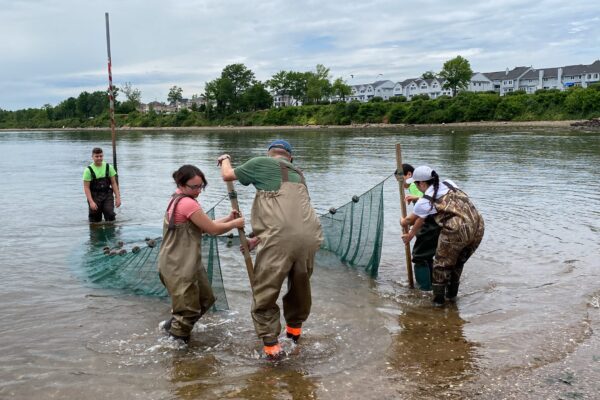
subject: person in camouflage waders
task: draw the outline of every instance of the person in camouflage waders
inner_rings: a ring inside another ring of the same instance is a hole
[[[202,263],[201,250],[202,234],[219,235],[235,228],[243,228],[244,221],[235,210],[229,216],[213,221],[204,212],[196,200],[202,189],[206,187],[207,181],[202,171],[193,165],[184,165],[172,174],[178,188],[172,196],[166,211],[163,224],[163,238],[158,257],[159,277],[170,295],[172,306],[172,317],[160,326],[173,338],[182,340],[187,343],[194,325],[200,318],[216,301],[205,269]]]
[[[412,249],[412,261],[415,280],[419,289],[426,291],[432,290],[431,286],[432,276],[433,260],[437,249],[438,239],[441,228],[435,221],[434,216],[430,215],[425,219],[423,224],[419,231],[416,235],[416,239]],[[406,204],[415,203],[423,197],[423,193],[417,188],[412,175],[415,169],[409,164],[402,164],[405,188],[408,192],[405,197]]]
[[[484,234],[484,220],[467,195],[457,187],[455,183],[449,180],[440,183],[438,174],[428,166],[422,166],[415,169],[413,178],[419,189],[426,194],[417,201],[412,214],[401,220],[402,226],[412,226],[411,230],[403,236],[403,241],[407,243],[415,237],[426,218],[432,215],[441,229],[433,264],[432,283],[434,305],[443,305],[446,299],[454,300],[457,295],[463,268],[466,262],[479,246]]]
[[[265,355],[269,358],[278,359],[282,354],[278,339],[281,330],[280,311],[277,301],[282,285],[287,278],[287,292],[283,297],[283,313],[286,324],[286,335],[296,342],[300,338],[302,325],[309,316],[311,307],[311,296],[310,279],[313,269],[315,255],[323,239],[320,222],[311,204],[303,173],[292,164],[292,146],[284,140],[274,140],[268,147],[267,157],[254,157],[239,167],[232,169],[229,155],[221,155],[217,161],[222,168],[222,176],[225,181],[237,180],[244,185],[253,184],[257,190],[252,209],[251,223],[255,237],[249,241],[250,247],[258,246],[254,268],[253,293],[253,301],[251,313],[257,334],[263,341]]]

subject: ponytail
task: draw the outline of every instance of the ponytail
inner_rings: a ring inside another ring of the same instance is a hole
[[[439,189],[439,176],[433,169],[431,173],[432,179],[426,182],[429,183],[427,184],[433,185],[434,189],[433,195],[430,200],[430,210],[432,210],[433,209],[435,200]]]

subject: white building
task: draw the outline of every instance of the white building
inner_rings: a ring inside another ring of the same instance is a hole
[[[451,95],[451,90],[442,88],[446,80],[439,78],[427,79],[417,78],[415,79],[410,79],[399,82],[396,82],[393,92],[395,96],[404,96],[410,101],[415,95],[427,95],[430,99],[434,99],[444,95]]]
[[[574,65],[559,67],[535,69],[532,67],[517,67],[512,70],[507,70],[504,72],[498,72],[484,73],[485,76],[493,82],[493,90],[497,92],[501,95],[514,91],[521,90],[527,93],[533,93],[537,90],[544,89],[555,89],[564,90],[570,87],[579,86],[586,87],[593,83],[600,82],[600,59],[589,65]]]
[[[467,91],[476,92],[484,92],[493,90],[493,82],[487,77],[482,73],[477,72],[473,74],[468,86]]]
[[[357,85],[351,86],[351,94],[347,97],[347,101],[357,100],[361,102],[367,102],[374,97],[381,97],[384,101],[394,96],[394,82],[387,80],[383,80],[367,84]]]
[[[291,96],[286,94],[279,94],[275,91],[272,90],[270,93],[273,98],[273,103],[274,107],[278,108],[290,106],[298,106],[302,105],[302,101],[298,100]]]
[[[589,65],[573,65],[561,67],[537,69],[530,67],[522,66],[495,72],[477,72],[473,74],[466,90],[473,92],[483,92],[494,91],[502,95],[520,90],[530,94],[541,89],[555,89],[564,90],[570,87],[577,86],[586,87],[593,83],[600,82],[600,59]],[[366,102],[375,97],[381,97],[384,101],[396,96],[404,96],[410,101],[414,96],[424,94],[433,100],[443,95],[452,96],[452,90],[443,88],[445,80],[441,78],[427,79],[416,78],[395,82],[385,80],[351,86],[351,94],[347,96],[346,101],[354,101]],[[276,107],[302,104],[289,96],[282,96],[272,93]],[[337,101],[341,100],[336,97],[329,100]]]

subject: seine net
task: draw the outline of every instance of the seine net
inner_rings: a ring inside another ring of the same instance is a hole
[[[92,228],[94,230],[88,252],[83,255],[83,263],[82,267],[83,279],[102,288],[116,289],[135,294],[151,296],[169,296],[160,279],[158,272],[158,255],[162,239],[161,237],[129,242],[117,239],[121,237],[131,237],[141,232],[125,232],[115,235],[115,227],[108,225]],[[203,263],[206,269],[214,294],[217,299],[214,308],[218,310],[228,310],[228,304],[225,292],[219,257],[218,241],[216,236],[203,235],[201,248]],[[210,218],[214,219],[214,207],[206,212]]]
[[[324,235],[324,239],[321,248],[336,254],[342,262],[355,267],[362,267],[373,277],[377,276],[382,247],[384,214],[383,188],[387,178],[360,196],[353,196],[351,201],[337,208],[331,208],[328,213],[321,215],[320,219]]]
[[[168,296],[167,292],[160,280],[158,272],[158,256],[162,237],[150,238],[136,242],[123,242],[117,237],[141,237],[141,232],[124,232],[120,235],[106,234],[114,226],[108,225],[97,229],[88,250],[83,256],[83,279],[102,288],[116,289],[135,294],[151,296]],[[363,269],[371,276],[377,276],[382,247],[384,214],[383,187],[388,177],[360,196],[353,196],[351,201],[320,216],[324,237],[321,249],[335,254],[344,264]],[[227,247],[237,247],[239,238],[204,235],[202,239],[202,258],[217,301],[214,306],[218,310],[227,310],[228,306],[223,280],[219,255],[219,241],[226,242]],[[206,212],[210,218],[214,219],[216,205]]]

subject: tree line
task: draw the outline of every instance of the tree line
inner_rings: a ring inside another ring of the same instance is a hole
[[[576,119],[600,117],[600,84],[584,88],[577,87],[566,90],[540,90],[531,96],[519,91],[502,96],[494,92],[478,93],[459,91],[468,85],[472,73],[468,60],[459,56],[446,62],[438,75],[429,70],[422,75],[424,79],[439,77],[446,80],[445,88],[452,89],[453,97],[443,96],[430,100],[427,95],[414,96],[409,103],[404,96],[396,96],[386,101],[376,96],[367,103],[345,101],[352,90],[340,77],[332,81],[329,69],[319,63],[313,71],[280,71],[264,82],[257,81],[254,73],[243,64],[232,64],[225,67],[218,78],[206,83],[203,103],[200,107],[193,103],[191,110],[183,109],[173,114],[160,114],[156,112],[140,113],[141,91],[128,83],[113,89],[117,126],[138,127],[203,126],[232,125],[242,126],[257,125],[339,125],[369,123],[406,123],[411,124],[483,121],[518,121]],[[47,104],[43,107],[12,111],[0,110],[0,128],[109,127],[109,103],[106,91],[91,92],[83,92],[77,97],[71,97],[54,106]],[[267,88],[281,96],[287,96],[303,106],[273,108],[273,98]],[[172,103],[183,100],[183,89],[173,85],[166,98]]]

